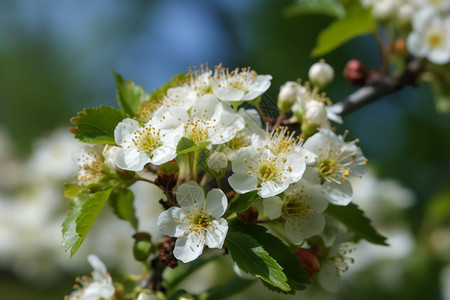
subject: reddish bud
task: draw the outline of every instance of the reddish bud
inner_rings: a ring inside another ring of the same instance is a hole
[[[364,65],[361,61],[354,59],[348,61],[345,67],[344,71],[344,75],[345,77],[351,84],[356,85],[363,85],[366,80],[367,74],[367,73],[366,69]]]
[[[405,39],[397,39],[392,45],[392,49],[394,52],[395,53],[403,55],[407,53],[406,43]]]
[[[305,266],[305,270],[308,272],[309,276],[308,278],[309,278],[315,274],[320,270],[320,264],[316,256],[311,252],[313,250],[304,249],[300,248],[294,253],[298,258]]]
[[[255,223],[258,218],[258,211],[255,207],[251,206],[245,211],[236,213],[238,217],[242,219],[245,223],[249,224],[251,223]]]

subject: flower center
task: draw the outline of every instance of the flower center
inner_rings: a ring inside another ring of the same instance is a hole
[[[260,177],[263,181],[267,181],[272,179],[276,174],[276,168],[271,164],[266,164],[262,166],[261,166],[258,172],[260,176]]]
[[[190,225],[188,229],[191,231],[196,232],[202,231],[208,228],[211,224],[211,217],[205,214],[200,213],[198,214],[193,216],[193,217],[190,222]]]
[[[335,173],[337,165],[335,161],[336,160],[331,159],[322,161],[319,166],[319,174],[324,177],[326,177]]]
[[[432,49],[433,48],[434,48],[442,46],[443,42],[444,42],[442,36],[439,32],[435,30],[435,31],[432,32],[427,36],[428,42]]]
[[[305,216],[310,210],[311,209],[311,205],[305,201],[301,199],[301,195],[300,198],[297,198],[291,199],[284,203],[284,205],[283,210],[286,215],[291,215],[296,216],[301,218]]]
[[[192,121],[188,120],[187,124],[185,126],[185,132],[188,138],[195,142],[197,144],[198,144],[208,139],[210,130],[215,127],[213,126],[212,126],[208,123],[202,120],[198,120]]]
[[[299,137],[293,139],[294,132],[290,134],[287,130],[287,127],[279,127],[273,132],[267,135],[270,140],[272,144],[268,145],[265,145],[265,147],[270,149],[275,155],[282,153],[288,153],[293,151],[297,147],[301,145],[302,141]]]
[[[157,148],[163,145],[162,141],[161,143],[160,129],[156,130],[156,129],[150,126],[143,129],[143,131],[137,133],[141,136],[138,142],[133,139],[134,144],[142,151],[143,151],[149,155]]]

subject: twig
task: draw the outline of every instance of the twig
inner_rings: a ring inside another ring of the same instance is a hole
[[[331,106],[330,108],[333,112],[342,116],[345,116],[356,110],[377,100],[386,95],[394,93],[400,90],[406,86],[417,86],[417,80],[423,69],[425,60],[416,58],[409,62],[404,72],[400,74],[388,74],[373,82],[366,86],[362,87],[352,94],[343,100]]]

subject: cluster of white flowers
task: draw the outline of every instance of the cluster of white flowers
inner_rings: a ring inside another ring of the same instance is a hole
[[[170,82],[170,87],[159,91],[157,100],[153,95],[136,110],[137,117],[129,116],[118,122],[114,132],[114,144],[85,146],[74,156],[78,166],[77,184],[88,193],[102,186],[127,188],[136,181],[147,181],[159,187],[161,196],[157,197],[164,209],[155,222],[165,240],[155,243],[160,250],[160,259],[172,268],[177,265],[176,259],[188,264],[202,255],[205,247],[220,249],[224,247],[230,229],[228,224],[237,217],[248,223],[257,222],[284,226],[284,231],[277,231],[282,239],[297,247],[302,254],[297,255],[301,262],[307,257],[314,267],[306,270],[312,275],[320,270],[320,264],[326,265],[336,263],[339,270],[348,262],[345,253],[339,250],[343,243],[337,232],[349,240],[351,236],[342,224],[326,216],[325,212],[330,205],[347,206],[353,198],[351,179],[365,174],[367,162],[355,140],[349,142],[332,130],[331,121],[341,122],[340,118],[327,110],[326,105],[332,102],[316,86],[311,88],[310,83],[288,82],[281,87],[278,97],[278,106],[282,112],[277,120],[271,123],[259,105],[262,94],[268,90],[272,77],[268,75],[259,75],[249,68],[229,70],[217,65],[213,71],[202,67]],[[332,80],[334,70],[322,60],[311,68],[310,80],[323,87]],[[230,204],[252,199],[258,208],[248,208],[249,217],[245,219],[237,212],[229,211]],[[148,219],[142,210],[136,210],[139,220]],[[249,197],[240,195],[249,193]]]
[[[367,7],[371,7],[374,18],[381,22],[390,26],[399,27],[400,31],[407,33],[407,41],[406,45],[409,52],[414,56],[426,58],[431,62],[435,64],[447,64],[450,60],[450,2],[445,0],[383,0],[379,1],[369,0],[361,0],[362,4]]]

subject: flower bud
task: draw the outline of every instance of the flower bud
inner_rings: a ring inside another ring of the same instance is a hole
[[[413,5],[408,3],[405,3],[400,6],[397,12],[397,19],[400,26],[405,27],[409,26],[411,22],[413,16],[415,12],[415,9]]]
[[[396,3],[394,0],[383,0],[375,2],[372,10],[372,14],[375,19],[381,22],[385,22],[389,20],[397,10]]]
[[[296,100],[298,95],[301,88],[301,86],[298,82],[289,81],[284,84],[280,87],[280,91],[278,95],[278,108],[283,112],[287,112],[289,111]]]
[[[323,88],[329,84],[334,78],[334,72],[333,68],[322,59],[317,63],[313,64],[309,70],[308,75],[311,82],[315,85],[321,87],[319,88]]]
[[[351,84],[356,85],[360,85],[364,84],[365,81],[367,76],[367,72],[364,65],[361,61],[354,59],[348,61],[345,67],[344,71],[344,75],[345,77]]]
[[[306,120],[311,123],[316,125],[320,125],[325,122],[327,121],[327,111],[326,111],[324,103],[316,100],[311,100],[307,102],[305,116]]]
[[[294,253],[303,264],[304,264],[305,268],[309,275],[309,278],[318,272],[319,272],[320,268],[320,264],[317,258],[314,254],[312,254],[310,250],[300,248]]]
[[[209,171],[213,177],[218,178],[222,178],[225,174],[225,172],[228,166],[228,158],[226,154],[222,152],[215,151],[210,154],[210,155],[207,160],[207,164]]]
[[[151,252],[152,245],[151,241],[151,237],[149,233],[145,232],[139,232],[134,235],[133,236],[135,240],[133,247],[133,252],[134,258],[138,261],[143,261],[147,260]]]
[[[140,292],[138,298],[137,296],[137,300],[157,300],[157,299],[156,295],[152,294],[150,290],[146,289]]]

